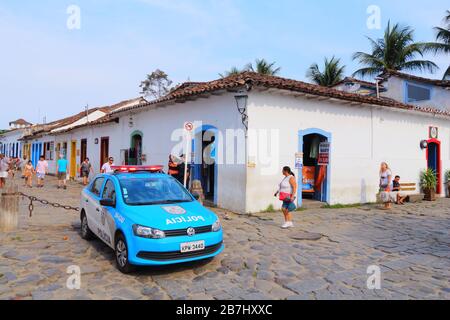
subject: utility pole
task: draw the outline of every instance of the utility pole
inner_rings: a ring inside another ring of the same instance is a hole
[[[86,115],[86,122],[89,123],[89,106],[87,103],[85,107]]]

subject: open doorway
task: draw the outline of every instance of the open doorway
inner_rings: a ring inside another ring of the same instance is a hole
[[[197,130],[192,146],[192,150],[194,154],[195,163],[193,166],[191,174],[195,180],[201,181],[202,186],[206,202],[209,205],[217,205],[217,165],[216,161],[217,157],[217,129],[210,126],[204,126]]]
[[[87,139],[83,139],[81,140],[80,151],[80,157],[79,164],[81,165],[87,157]]]
[[[319,129],[307,129],[299,132],[299,152],[303,154],[303,162],[301,168],[299,168],[299,190],[298,192],[299,206],[303,205],[304,200],[309,201],[329,203],[330,201],[330,165],[329,161],[330,153],[331,134]],[[320,152],[325,145],[328,150],[328,152],[325,163],[322,155]]]
[[[427,158],[427,164],[428,168],[433,170],[436,174],[437,180],[436,193],[441,195],[442,191],[442,184],[441,186],[442,178],[442,174],[441,151],[441,142],[436,139],[432,139],[428,141]]]
[[[132,134],[131,139],[131,146],[130,150],[128,154],[128,161],[130,165],[142,165],[142,147],[143,137],[142,133],[138,132],[136,132]]]
[[[100,155],[100,167],[101,169],[104,163],[108,162],[109,154],[109,137],[103,137],[101,138]]]

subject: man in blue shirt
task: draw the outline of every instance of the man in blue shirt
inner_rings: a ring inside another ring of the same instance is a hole
[[[62,186],[65,191],[67,188],[66,183],[67,177],[67,173],[68,161],[65,159],[63,154],[60,154],[60,158],[57,162],[57,166],[56,170],[57,174],[58,184],[57,188],[60,189]]]

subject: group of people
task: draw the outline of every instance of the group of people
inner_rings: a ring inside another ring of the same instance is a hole
[[[24,186],[31,188],[33,187],[33,176],[36,175],[37,179],[37,187],[41,189],[44,185],[44,181],[45,177],[48,173],[48,164],[44,157],[41,156],[35,168],[30,160],[25,157],[21,159],[17,157],[9,158],[2,154],[0,154],[0,188],[4,188],[8,178],[15,178],[17,172],[21,172],[21,176],[24,181]]]
[[[384,204],[384,210],[388,210],[392,209],[392,204],[404,205],[404,204],[408,197],[401,192],[401,185],[400,180],[401,178],[398,174],[394,177],[391,170],[389,166],[386,162],[383,162],[380,167],[380,189],[381,199]]]
[[[298,187],[297,180],[290,167],[284,167],[282,171],[283,178],[275,195],[282,203],[282,211],[284,215],[285,221],[281,228],[288,229],[294,227],[291,213],[297,209],[295,203],[297,197]],[[394,176],[389,166],[386,162],[383,162],[380,167],[380,188],[381,198],[384,204],[384,210],[389,210],[392,208],[392,204],[404,205],[408,198],[409,197],[401,192],[401,177],[398,175]]]
[[[49,165],[44,156],[41,155],[35,167],[33,163],[25,157],[21,159],[17,157],[9,158],[2,154],[0,154],[0,189],[5,187],[6,181],[10,177],[14,179],[17,172],[20,172],[25,186],[29,188],[33,188],[33,179],[35,175],[37,179],[37,188],[43,188],[45,179],[49,172]],[[60,154],[56,166],[57,188],[67,190],[68,170],[68,162],[65,158],[64,154]],[[89,174],[94,172],[88,157],[86,158],[80,166],[80,176],[83,180],[83,185],[87,185],[89,182]],[[107,173],[111,172],[111,168],[114,159],[110,158],[110,164],[105,164],[102,169],[102,172]]]

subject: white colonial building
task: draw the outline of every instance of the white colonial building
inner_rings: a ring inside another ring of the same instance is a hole
[[[296,173],[300,186],[298,196],[300,205],[306,199],[332,204],[368,203],[376,201],[379,179],[378,174],[380,162],[388,162],[394,174],[402,176],[402,182],[415,184],[417,194],[420,171],[431,167],[439,174],[438,193],[443,195],[443,172],[450,167],[450,112],[443,107],[429,105],[425,107],[406,103],[382,96],[378,97],[366,92],[327,88],[298,81],[247,72],[211,82],[184,84],[165,97],[155,101],[133,100],[109,109],[99,119],[86,121],[81,119],[45,130],[37,139],[42,142],[50,138],[59,152],[64,149],[70,162],[74,177],[82,159],[88,156],[97,172],[109,156],[113,156],[118,164],[158,164],[167,165],[169,155],[186,153],[193,159],[191,177],[201,181],[208,200],[217,206],[243,213],[259,212],[271,205],[278,209],[281,204],[273,195],[281,178],[282,166],[290,166]],[[191,138],[187,140],[183,127],[187,121],[193,124]],[[428,141],[428,149],[420,148],[423,141]],[[37,137],[30,134],[26,139],[31,142]],[[373,89],[371,83],[358,83]],[[389,91],[390,83],[382,85]],[[189,140],[188,150],[184,147]]]

